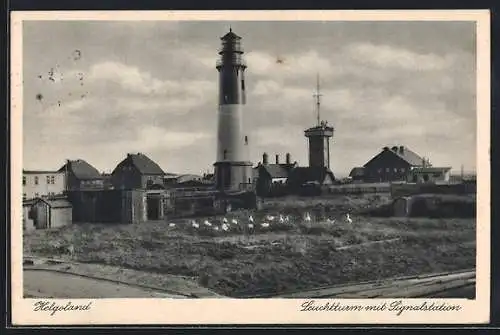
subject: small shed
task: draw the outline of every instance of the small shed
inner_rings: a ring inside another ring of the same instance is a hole
[[[32,214],[34,225],[36,229],[48,229],[61,227],[72,224],[72,215],[73,209],[71,203],[66,199],[51,199],[37,198],[34,202]]]
[[[31,200],[27,200],[23,201],[23,231],[31,231],[35,230],[35,227],[32,212],[34,201],[33,199],[29,199]]]

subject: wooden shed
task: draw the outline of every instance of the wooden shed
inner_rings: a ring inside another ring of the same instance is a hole
[[[33,199],[29,199],[31,200],[27,200],[23,201],[23,231],[31,231],[35,230],[35,227],[32,212],[34,201]]]
[[[47,229],[61,227],[72,224],[72,211],[73,211],[71,203],[65,199],[51,199],[37,198],[34,203],[32,214],[34,225],[37,229]]]

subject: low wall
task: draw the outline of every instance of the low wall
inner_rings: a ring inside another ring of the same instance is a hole
[[[354,184],[337,185],[325,186],[322,194],[352,194],[375,193],[390,193],[390,183],[356,183]]]
[[[421,195],[415,195],[396,198],[393,202],[393,216],[398,217],[418,217],[441,218],[449,218],[453,217],[458,218],[471,218],[476,216],[476,198],[465,195],[454,195],[432,194],[423,194]]]
[[[476,183],[468,183],[446,184],[424,184],[406,183],[404,184],[392,184],[390,187],[390,193],[393,198],[402,197],[420,194],[453,194],[457,195],[476,194]]]

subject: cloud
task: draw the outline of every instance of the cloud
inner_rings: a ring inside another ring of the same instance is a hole
[[[360,62],[383,68],[398,68],[413,71],[427,71],[442,70],[447,68],[453,63],[453,58],[449,56],[445,57],[430,53],[426,54],[421,54],[404,49],[386,45],[375,45],[368,43],[358,43],[347,46],[346,50],[347,54]]]
[[[246,54],[247,64],[252,74],[259,76],[267,76],[271,75],[281,78],[294,77],[309,76],[320,71],[323,74],[330,74],[333,70],[332,66],[329,60],[321,56],[315,51],[309,51],[296,54],[288,54],[284,56],[273,56],[272,54],[262,51],[253,51]]]
[[[242,37],[248,67],[246,73],[247,103],[244,109],[245,127],[250,136],[252,158],[256,163],[264,150],[270,154],[288,152],[303,165],[307,164],[307,141],[302,131],[316,123],[314,97],[317,72],[321,81],[321,116],[336,128],[331,151],[333,172],[348,172],[355,165],[363,164],[386,144],[401,143],[446,165],[459,166],[464,160],[473,162],[475,153],[475,62],[473,25],[417,23],[303,22],[238,22],[238,32]],[[128,152],[149,152],[167,170],[182,172],[210,168],[215,158],[215,137],[217,126],[218,73],[215,68],[221,36],[227,27],[221,22],[181,22],[172,26],[159,22],[124,24],[88,22],[30,22],[24,30],[23,97],[24,156],[26,168],[46,168],[65,159],[80,156],[102,169],[110,170]],[[79,61],[66,60],[75,47],[83,52]],[[44,79],[51,67],[57,71],[54,82]],[[44,95],[41,102],[34,99],[39,93]],[[37,77],[44,73],[43,81]]]
[[[133,93],[144,95],[166,95],[176,97],[180,96],[185,97],[191,97],[198,98],[213,90],[214,85],[206,80],[161,80],[154,77],[149,72],[141,70],[137,67],[127,65],[115,62],[104,62],[92,66],[86,79],[93,83],[102,82],[106,85],[110,82],[119,84],[123,90]]]

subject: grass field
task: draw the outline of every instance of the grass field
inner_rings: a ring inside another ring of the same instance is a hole
[[[319,286],[381,279],[396,276],[456,270],[475,267],[475,219],[404,219],[367,217],[356,214],[361,210],[386,202],[388,197],[375,195],[367,197],[338,197],[330,199],[289,199],[285,201],[268,201],[260,212],[240,211],[228,214],[225,218],[238,220],[238,224],[231,224],[229,231],[214,231],[213,226],[220,225],[222,217],[196,218],[201,228],[193,228],[189,220],[159,221],[133,225],[77,224],[57,230],[36,231],[24,236],[24,249],[26,253],[43,256],[68,257],[64,246],[74,245],[76,261],[111,265],[154,273],[176,275],[185,276],[218,293],[234,297],[249,296],[254,294],[277,293]],[[266,215],[288,215],[291,220],[287,223],[270,222],[269,228],[259,227]],[[256,225],[251,231],[247,225],[249,213],[253,215]],[[353,224],[347,223],[344,218],[347,211],[352,213]],[[313,220],[308,223],[303,220],[304,212],[309,212]],[[212,228],[202,224],[206,218],[212,223]],[[370,243],[382,240],[390,240],[383,243]],[[155,287],[162,284],[151,282]],[[175,221],[175,227],[168,226]]]

